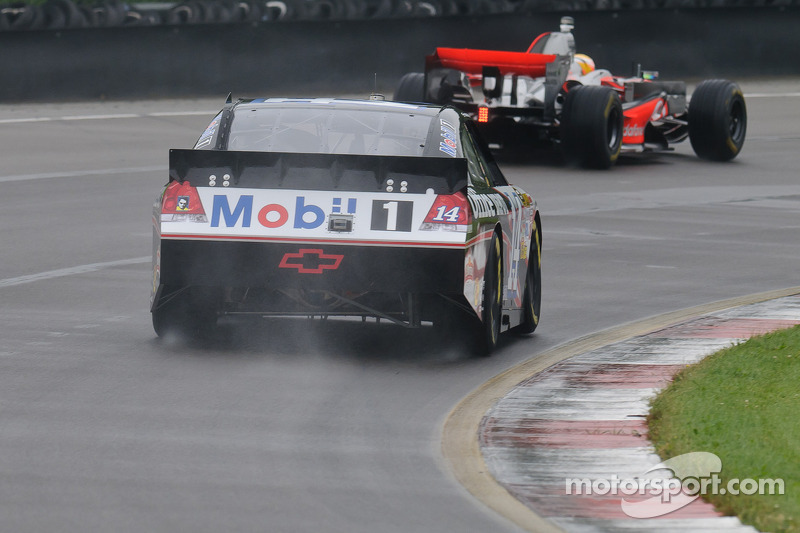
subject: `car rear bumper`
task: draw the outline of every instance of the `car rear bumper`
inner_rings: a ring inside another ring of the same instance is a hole
[[[175,286],[210,286],[276,289],[299,288],[313,290],[348,291],[367,291],[462,294],[464,285],[464,248],[423,246],[398,247],[286,243],[267,243],[162,239],[160,248],[160,284]]]

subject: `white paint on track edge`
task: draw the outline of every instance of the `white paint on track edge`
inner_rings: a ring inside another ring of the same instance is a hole
[[[60,269],[0,280],[0,288],[15,286],[56,278],[93,272],[108,268],[138,264],[150,262],[152,258],[149,256],[140,257],[107,262],[95,263]]]
[[[457,404],[445,419],[441,435],[441,456],[447,468],[467,491],[489,508],[526,531],[541,533],[556,533],[564,531],[562,525],[546,519],[518,500],[501,485],[491,474],[484,460],[478,439],[481,421],[490,408],[519,384],[557,363],[574,356],[633,337],[646,334],[680,322],[714,312],[773,299],[800,294],[800,286],[796,286],[723,300],[642,319],[581,337],[537,354],[488,380],[470,393]]]

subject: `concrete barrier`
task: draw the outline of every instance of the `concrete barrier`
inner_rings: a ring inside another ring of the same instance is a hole
[[[298,96],[314,94],[370,94],[377,75],[377,89],[390,95],[402,73],[423,70],[424,56],[438,46],[525,50],[535,35],[558,28],[560,13],[356,21],[293,21],[273,23],[135,27],[13,32],[0,33],[0,98],[2,102],[178,97],[225,95],[231,90],[235,96]],[[630,74],[632,62],[660,72],[662,79],[725,77],[732,78],[800,74],[797,60],[789,55],[800,48],[800,7],[764,7],[675,10],[601,11],[575,13],[577,50],[592,56],[596,64],[620,75]]]

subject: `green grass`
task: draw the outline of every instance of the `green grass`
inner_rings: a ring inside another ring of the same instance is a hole
[[[745,523],[752,525],[761,531],[800,532],[800,326],[793,328],[753,338],[741,344],[719,352],[680,372],[672,383],[653,401],[649,419],[650,437],[660,457],[666,459],[690,452],[701,451],[714,453],[722,459],[722,488],[731,479],[784,479],[785,495],[713,495],[704,497],[725,515],[737,515]]]

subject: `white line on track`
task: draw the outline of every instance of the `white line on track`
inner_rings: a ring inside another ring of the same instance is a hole
[[[0,176],[0,183],[8,182],[56,178],[76,177],[100,175],[139,173],[144,173],[158,171],[164,171],[166,167],[163,165],[159,166],[129,167],[109,169],[69,171],[46,173],[28,174],[4,176]]]
[[[15,123],[22,123],[43,122],[49,122],[55,119],[48,117],[34,117],[32,118],[8,119],[0,119],[0,124]]]
[[[76,115],[49,117],[32,117],[0,119],[0,124],[14,124],[44,122],[98,120],[130,119],[143,118],[156,118],[190,116],[214,116],[219,110],[197,110],[195,111],[183,111],[139,113],[98,114],[92,115]],[[781,93],[746,93],[744,98],[775,98],[800,97],[800,92],[785,92]]]
[[[150,256],[144,256],[135,258],[107,262],[87,264],[68,268],[54,270],[33,274],[0,280],[0,288],[20,285],[54,278],[93,272],[107,268],[145,263],[152,261]]]
[[[142,115],[136,114],[125,113],[127,114],[116,114],[94,115],[76,115],[66,116],[60,117],[60,120],[68,121],[87,120],[94,120],[117,119],[134,118],[138,118]]]
[[[211,116],[217,114],[218,110],[214,111],[196,111],[174,112],[156,112],[140,116],[153,117],[160,117],[183,116]]]
[[[785,93],[756,93],[744,94],[745,98],[771,98],[794,97],[800,97],[800,92],[789,92]]]
[[[18,118],[0,119],[0,124],[11,124],[41,122],[73,121],[88,120],[105,120],[124,119],[147,118],[179,117],[182,116],[214,116],[218,111],[211,111],[206,110],[202,111],[164,112],[142,113],[144,114],[130,113],[87,115],[73,115],[57,117],[34,117]]]

